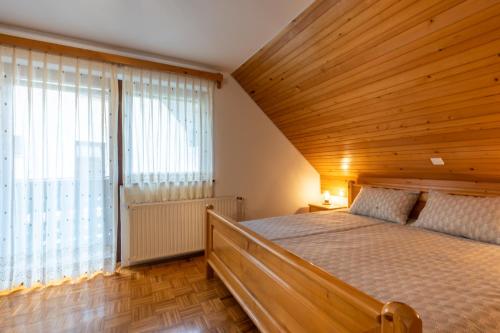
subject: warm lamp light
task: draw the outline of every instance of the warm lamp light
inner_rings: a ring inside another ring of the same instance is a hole
[[[324,198],[323,204],[328,205],[330,204],[330,195],[329,191],[325,191],[323,194],[323,198]]]
[[[345,193],[345,189],[341,188],[337,190],[335,190],[336,195],[331,196],[330,195],[328,199],[329,204],[335,207],[347,207],[348,201],[347,203],[347,198]]]
[[[322,195],[323,199],[323,205],[327,205],[332,207],[334,208],[347,207],[347,199],[345,189],[341,188],[338,188],[333,190],[334,195],[330,194],[330,192],[328,191],[324,191]]]
[[[351,162],[351,158],[347,157],[345,157],[341,159],[341,169],[345,171],[349,170],[349,167]]]

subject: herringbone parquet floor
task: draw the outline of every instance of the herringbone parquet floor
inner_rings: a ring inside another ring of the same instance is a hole
[[[199,257],[160,264],[139,266],[129,269],[123,269],[117,274],[107,277],[99,276],[87,281],[44,288],[39,290],[23,291],[0,297],[0,332],[194,332],[258,332],[253,324],[219,279],[206,280],[204,273],[204,259]]]

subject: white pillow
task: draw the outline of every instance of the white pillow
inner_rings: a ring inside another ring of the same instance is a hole
[[[406,223],[411,212],[420,194],[418,193],[402,190],[380,188],[366,187],[364,185],[354,201],[350,209],[350,213],[358,215],[362,215],[389,221],[404,224]]]
[[[430,191],[427,202],[414,225],[418,227],[425,228],[457,236],[460,236],[475,240],[492,243],[500,244],[500,197],[478,197],[447,194],[435,191]]]

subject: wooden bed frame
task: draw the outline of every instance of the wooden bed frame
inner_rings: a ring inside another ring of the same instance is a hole
[[[206,244],[207,278],[212,278],[215,272],[262,332],[350,332],[417,333],[422,332],[422,322],[417,312],[408,305],[398,302],[383,303],[358,290],[309,262],[291,253],[239,223],[216,213],[211,207],[207,207],[206,230]],[[481,196],[500,195],[500,184],[458,181],[386,178],[361,178],[349,184],[349,204],[353,201],[362,185],[390,188],[417,190],[423,192],[413,212],[413,217],[417,216],[424,204],[429,190],[438,190],[450,193]],[[381,257],[381,270],[383,265]]]

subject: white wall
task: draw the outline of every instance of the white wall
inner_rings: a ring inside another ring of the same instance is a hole
[[[215,117],[214,123],[215,141],[215,187],[216,195],[237,195],[245,197],[246,219],[295,213],[301,208],[307,207],[307,203],[318,199],[320,194],[320,186],[319,175],[316,171],[278,129],[233,78],[228,74],[224,74],[224,83],[222,89],[217,89],[215,93],[214,107]]]

